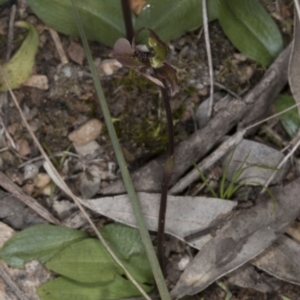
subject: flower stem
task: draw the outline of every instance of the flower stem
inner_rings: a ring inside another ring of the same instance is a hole
[[[173,121],[171,109],[170,104],[170,100],[167,89],[161,87],[161,91],[167,118],[168,145],[167,157],[163,172],[161,191],[160,207],[158,223],[157,246],[157,250],[158,260],[163,271],[164,269],[164,238],[165,220],[167,204],[167,200],[168,186],[173,171],[174,163],[174,142]],[[164,82],[165,87],[167,82]]]
[[[127,39],[130,41],[132,41],[134,34],[133,26],[132,24],[131,11],[130,4],[129,0],[121,0],[122,4],[123,18],[125,24]]]

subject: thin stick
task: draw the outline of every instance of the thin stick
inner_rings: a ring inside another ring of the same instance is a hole
[[[164,238],[165,220],[167,204],[168,185],[170,181],[174,165],[174,142],[173,121],[172,114],[168,92],[166,88],[161,88],[161,91],[167,118],[168,145],[167,157],[164,168],[162,182],[161,191],[160,208],[158,222],[157,247],[158,260],[163,271],[164,261]],[[165,81],[163,85],[167,86]]]
[[[63,46],[61,42],[60,38],[57,32],[58,31],[56,31],[49,27],[48,29],[50,34],[52,38],[56,49],[61,61],[61,64],[64,65],[68,63],[68,59],[66,54],[63,48]]]
[[[5,269],[1,264],[0,266],[0,277],[2,277],[7,286],[8,286],[17,297],[20,300],[28,300],[28,299],[20,289],[10,277],[6,270]]]
[[[202,0],[202,5],[203,23],[205,40],[207,56],[208,60],[209,73],[210,81],[210,97],[208,113],[207,114],[209,119],[211,117],[213,108],[214,83],[213,72],[212,58],[211,51],[209,34],[208,25],[207,9],[206,0]]]
[[[122,4],[123,17],[125,25],[127,38],[130,41],[132,41],[134,34],[133,26],[132,24],[131,11],[130,4],[129,0],[121,0]]]

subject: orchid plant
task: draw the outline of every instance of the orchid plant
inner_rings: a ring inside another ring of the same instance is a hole
[[[125,38],[118,39],[115,44],[113,50],[113,56],[123,65],[133,69],[153,82],[162,88],[167,88],[164,82],[170,85],[171,95],[174,95],[178,90],[178,81],[175,69],[165,61],[168,53],[168,48],[166,44],[160,40],[158,36],[151,29],[147,29],[149,33],[148,45],[154,50],[155,54],[140,50],[136,45],[135,41],[137,36],[143,29],[137,31],[132,40],[132,44]],[[148,70],[152,70],[153,76],[147,73]]]
[[[172,96],[178,92],[178,81],[176,71],[166,60],[168,53],[168,47],[158,36],[153,30],[147,29],[149,34],[148,43],[153,52],[142,51],[136,44],[135,40],[138,35],[144,28],[137,31],[133,37],[131,45],[127,39],[123,38],[118,39],[115,44],[113,50],[113,56],[123,65],[133,69],[153,82],[160,87],[167,118],[168,144],[168,153],[162,178],[161,197],[160,207],[158,228],[157,247],[158,259],[163,270],[163,253],[165,218],[167,203],[167,198],[168,186],[172,173],[174,165],[174,143],[173,122],[168,91],[169,89]]]

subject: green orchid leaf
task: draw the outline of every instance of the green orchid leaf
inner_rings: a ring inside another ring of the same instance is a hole
[[[17,27],[28,29],[28,33],[21,46],[14,55],[8,62],[4,63],[2,67],[11,89],[16,89],[20,87],[22,83],[23,83],[28,79],[32,72],[33,67],[35,62],[35,56],[37,52],[39,43],[39,37],[37,32],[35,28],[29,23],[24,21],[20,21],[16,23]],[[1,74],[0,77],[0,92],[7,91],[8,88]]]
[[[120,276],[116,275],[114,279],[107,283],[86,284],[73,281],[63,277],[58,278],[48,282],[41,286],[37,291],[37,293],[41,300],[87,300],[113,300],[125,298],[130,298],[140,296],[140,293],[134,286],[130,281]],[[148,285],[141,285],[142,288],[148,293],[152,292],[154,288]]]
[[[197,0],[148,0],[138,17],[132,14],[133,25],[135,30],[145,27],[150,28],[160,36],[163,41],[168,41],[182,35],[187,31],[194,30],[202,25],[202,12],[201,3]],[[121,6],[121,1],[115,0],[110,1],[104,0],[92,0],[78,1],[76,2],[87,38],[90,40],[94,40],[112,47],[119,38],[126,36]],[[78,32],[70,1],[68,0],[26,0],[32,10],[44,23],[58,31],[67,35],[78,36]],[[218,0],[208,0],[208,14],[209,20],[217,19],[218,13]],[[145,32],[138,38],[138,42],[147,43],[148,36]]]
[[[131,274],[138,282],[145,283],[153,283],[153,276],[149,262],[141,239],[139,231],[135,228],[130,227],[122,224],[114,223],[106,226],[101,229],[101,233],[115,253],[120,253],[119,257],[124,265]]]
[[[148,0],[146,4],[137,18],[135,26],[135,30],[145,27],[146,28],[150,28],[159,36],[162,41],[167,42],[182,35],[186,32],[199,28],[203,23],[201,1],[197,0]],[[209,22],[218,18],[218,0],[208,0],[207,3],[208,16]],[[143,32],[138,38],[138,42],[147,43],[148,36],[146,32]]]
[[[121,275],[124,273],[122,268],[118,266],[99,240],[97,239],[89,238],[70,245],[56,255],[46,263],[46,267],[51,270],[70,279],[85,283],[105,282],[113,280],[115,274]]]
[[[293,138],[297,133],[299,129],[300,125],[300,120],[298,111],[297,107],[296,107],[280,115],[279,118],[282,124],[289,136]],[[275,102],[275,106],[276,110],[278,113],[296,104],[294,99],[292,96],[286,95],[279,95]]]
[[[88,39],[97,41],[112,47],[118,38],[126,36],[121,5],[121,1],[115,0],[111,1],[103,0],[91,0],[79,1],[75,1],[84,29],[86,35]],[[58,31],[67,35],[75,36],[79,36],[75,19],[72,7],[70,0],[28,0],[27,2],[31,9],[44,23]],[[133,21],[134,22],[134,16],[132,13]]]
[[[269,65],[281,51],[283,47],[283,41],[278,27],[268,13],[257,0],[219,0],[219,21],[225,33],[236,48],[248,57],[261,63],[264,65]]]
[[[100,230],[101,233],[112,249],[115,250],[122,255],[125,259],[129,260],[132,255],[140,254],[144,254],[145,250],[141,239],[139,231],[135,228],[130,227],[122,224],[116,223],[111,224],[107,225]]]
[[[13,267],[22,268],[26,262],[36,259],[43,263],[45,263],[60,251],[71,244],[75,242],[86,238],[88,236],[83,232],[62,226],[46,225],[43,224],[30,227],[14,235],[3,247],[0,251],[0,258],[4,260],[9,265]]]
[[[154,284],[154,279],[152,271],[146,254],[140,254],[138,255],[132,255],[129,261],[125,261],[123,262],[125,266],[130,273],[139,283],[150,284]]]
[[[105,282],[113,280],[115,274],[124,275],[123,269],[117,265],[111,256],[98,239],[90,238],[74,243],[57,254],[53,258],[47,262],[46,267],[51,270],[72,280],[86,283]],[[149,263],[142,244],[138,230],[121,224],[110,224],[101,229],[102,234],[109,244],[111,248],[134,278],[139,282],[144,283],[153,283],[153,277]]]

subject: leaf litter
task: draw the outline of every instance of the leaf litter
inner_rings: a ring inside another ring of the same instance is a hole
[[[191,229],[194,229],[189,231],[191,232],[182,233],[181,239],[182,238],[183,240],[184,237],[190,233],[200,229],[205,229],[205,226],[209,226],[217,217],[217,213],[214,217],[210,216],[209,222],[207,222],[203,227],[203,224],[198,224],[202,226],[200,226],[196,228],[196,226]],[[244,241],[241,242],[240,242],[236,240],[233,242],[232,243],[237,246],[238,250],[241,246],[242,248],[241,244],[245,243],[246,246],[248,237],[246,237]],[[220,199],[214,199],[214,201],[210,201],[213,203],[215,202],[215,204],[211,206],[214,207],[214,208],[219,205],[223,208],[220,203],[224,201]],[[236,203],[234,202],[230,205],[226,202],[227,204],[223,206],[227,208],[224,210],[230,212],[232,208],[232,207],[236,205]],[[215,232],[212,233],[214,234],[209,235],[209,239],[207,240],[214,238]],[[222,214],[226,213],[223,211],[223,213],[221,208],[219,212],[219,210],[217,210],[218,213]],[[206,207],[208,207],[210,206],[207,201],[206,203]],[[203,241],[201,245],[197,248],[201,248],[204,243]],[[198,241],[193,241],[193,243],[196,243]],[[228,254],[228,255],[230,259],[230,254]],[[103,199],[108,199],[107,197]],[[229,205],[231,208],[231,209],[229,209]],[[212,200],[213,199],[208,199],[208,200]],[[90,200],[88,201],[92,201],[94,200]],[[217,232],[220,230],[219,228]],[[220,201],[217,201],[215,200],[219,200]],[[227,247],[225,246],[224,246],[225,248]],[[228,208],[227,206],[228,204]]]
[[[300,180],[298,179],[282,188],[273,188],[272,192],[276,197],[277,206],[275,211],[271,199],[261,199],[259,203],[254,207],[246,211],[238,212],[216,235],[216,236],[203,246],[201,250],[185,270],[180,279],[171,293],[173,297],[177,299],[187,295],[193,295],[199,292],[216,280],[241,266],[258,255],[273,243],[287,228],[297,217],[300,212],[298,197],[300,190]],[[272,261],[273,264],[277,264],[277,261]]]

